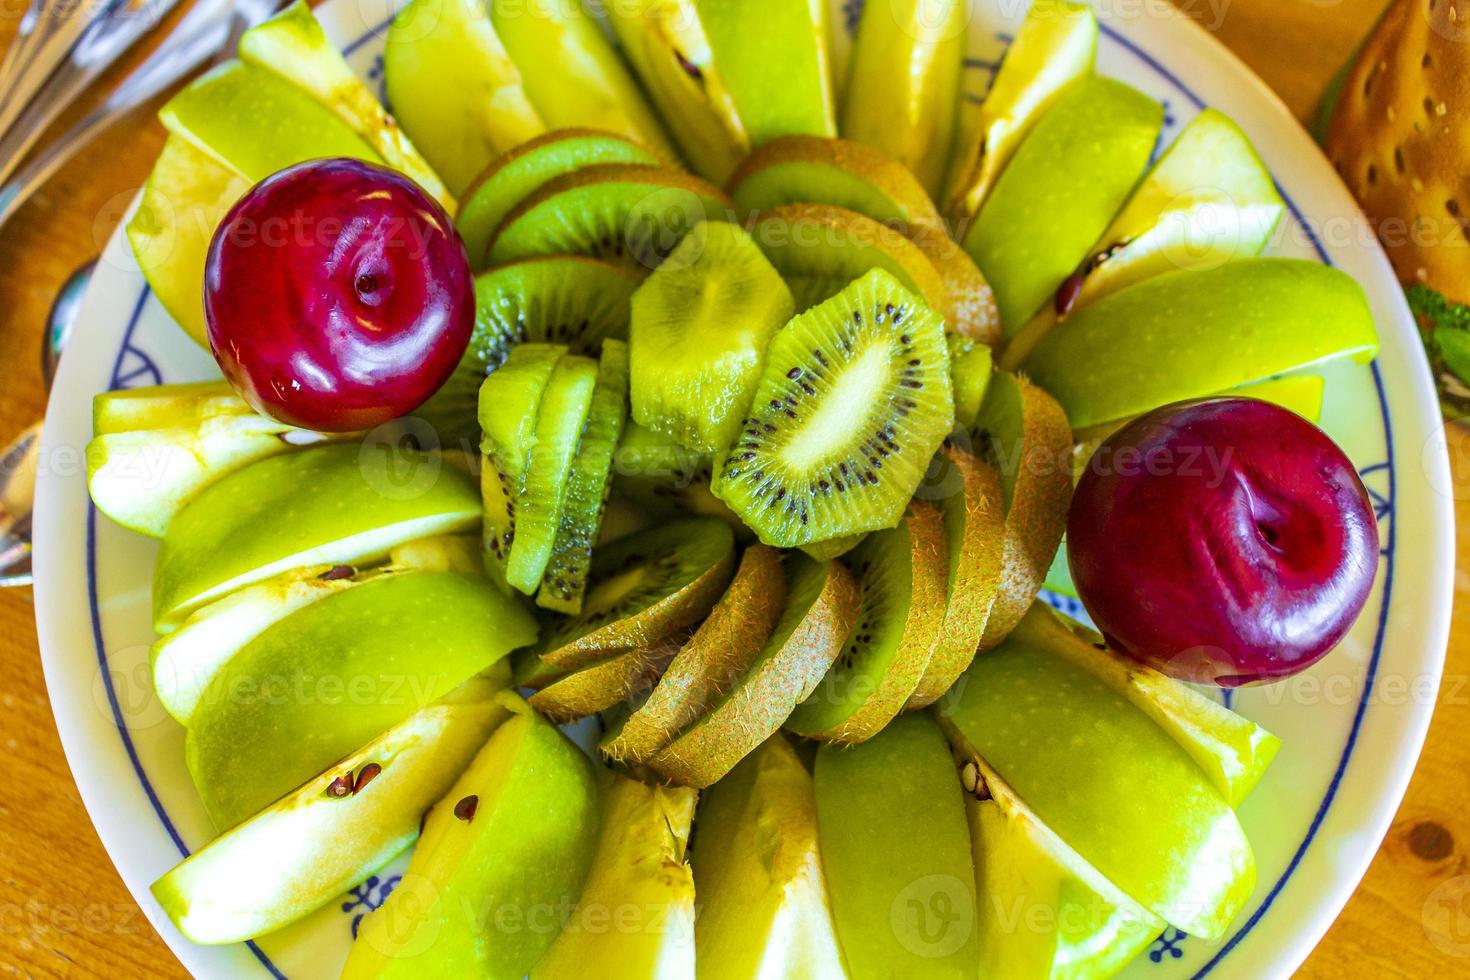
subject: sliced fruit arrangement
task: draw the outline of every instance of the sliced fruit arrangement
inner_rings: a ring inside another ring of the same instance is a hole
[[[388,102],[397,107],[404,128],[456,193],[463,191],[493,158],[548,130],[591,126],[620,133],[668,158],[673,152],[662,126],[605,35],[578,3],[447,0],[414,0],[402,9],[388,30],[384,61]],[[542,61],[558,65],[556,72],[533,70]]]
[[[422,838],[396,891],[360,925],[345,977],[565,977],[600,962],[637,976],[1113,976],[1167,925],[1216,941],[1251,897],[1256,863],[1235,812],[1278,753],[1279,740],[1181,681],[1234,685],[1290,675],[1329,651],[1363,610],[1377,564],[1373,513],[1350,462],[1308,421],[1323,405],[1318,363],[1377,352],[1371,316],[1357,284],[1329,267],[1260,256],[1283,209],[1269,174],[1238,126],[1205,110],[1160,149],[1161,106],[1093,70],[1099,25],[1086,5],[1036,0],[979,110],[955,104],[967,5],[953,0],[868,3],[845,79],[832,77],[824,3],[785,0],[630,0],[605,11],[630,67],[581,4],[411,0],[389,29],[385,78],[401,130],[298,3],[243,37],[240,58],[204,75],[162,110],[170,136],[128,232],[150,284],[187,331],[209,344],[227,380],[99,396],[87,475],[98,509],[161,542],[154,574],[152,676],[161,705],[184,726],[186,763],[220,837],[160,879],[154,893],[185,934],[202,943],[246,940],[301,920]],[[1250,494],[1088,465],[1115,449],[1219,448],[1236,447],[1223,473]],[[1049,568],[1065,569],[1107,640],[1035,603]],[[288,215],[352,228],[263,250],[241,232]],[[583,751],[554,725],[599,716],[597,752]],[[1250,545],[1249,569],[1193,561]],[[668,132],[702,176],[681,171]]]
[[[657,270],[641,285],[633,297],[629,349],[633,394],[631,412],[639,424],[660,432],[681,445],[706,453],[723,451],[735,441],[758,384],[771,336],[790,319],[794,311],[790,291],[748,235],[737,226],[723,222],[706,222],[695,226]]]

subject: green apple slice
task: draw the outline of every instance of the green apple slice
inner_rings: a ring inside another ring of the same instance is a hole
[[[550,949],[530,972],[531,980],[561,980],[583,974],[590,964],[599,964],[611,976],[640,980],[687,980],[695,975],[695,883],[686,857],[698,795],[694,790],[650,785],[616,774],[603,794],[603,811],[599,841],[578,906]]]
[[[1188,124],[1150,170],[1116,218],[1110,224],[1067,286],[1071,293],[1064,314],[1053,304],[1043,307],[1008,344],[1001,367],[1012,370],[1038,340],[1068,314],[1130,284],[1176,269],[1210,269],[1237,258],[1257,256],[1264,248],[1285,209],[1271,177],[1246,136],[1232,120],[1216,110],[1206,109]]]
[[[622,133],[669,161],[677,155],[658,117],[600,25],[577,0],[488,0],[489,19],[512,61],[522,70],[522,87],[549,130],[591,126]]]
[[[1046,647],[1014,637],[978,658],[937,708],[964,752],[983,758],[1050,829],[1121,890],[1171,925],[1211,942],[1219,939],[1250,897],[1256,878],[1255,859],[1234,811],[1195,760],[1144,712],[1102,680]]]
[[[296,163],[316,158],[347,157],[382,164],[382,158],[354,129],[295,85],[272,72],[233,60],[218,67],[183,89],[160,110],[159,117],[169,131],[190,141],[196,148],[254,184]]]
[[[715,63],[753,148],[777,137],[795,134],[836,136],[836,127],[828,43],[828,4],[823,0],[693,0]]]
[[[302,89],[363,137],[389,166],[404,173],[453,215],[456,203],[441,180],[376,97],[351,69],[337,47],[328,39],[315,15],[303,0],[297,0],[275,16],[244,32],[239,41],[239,57],[247,64],[268,70]]]
[[[271,580],[244,588],[196,611],[175,631],[159,639],[152,647],[150,659],[153,685],[160,702],[173,718],[187,726],[211,681],[238,652],[268,628],[302,608],[328,596],[384,576],[424,570],[477,573],[483,568],[476,541],[469,537],[438,537],[410,543],[392,551],[385,566],[363,569],[319,565],[293,570]]]
[[[1176,401],[1213,394],[1343,357],[1364,363],[1377,355],[1378,343],[1372,315],[1361,286],[1342,271],[1310,261],[1281,258],[1236,259],[1212,270],[1169,272],[1129,286],[1086,307],[1067,319],[1065,327],[1049,332],[1023,362],[1022,369],[1062,404],[1075,430],[1130,417]]]
[[[437,704],[420,710],[271,806],[190,856],[151,886],[154,896],[183,935],[201,945],[241,942],[279,929],[334,901],[346,890],[375,872],[416,839],[423,813],[440,798],[509,712],[495,697],[505,684],[477,677]]]
[[[185,759],[208,812],[221,830],[232,827],[359,746],[537,638],[536,624],[521,606],[478,575],[428,571],[380,577],[307,604],[264,630],[223,664],[200,696],[189,723]]]
[[[1052,978],[1056,980],[1107,980],[1148,947],[1165,928],[1164,921],[1135,902],[1093,868],[1031,812],[1010,787],[983,760],[968,759],[964,778],[975,778],[979,796],[966,799],[977,875],[980,966],[981,977]]]
[[[301,566],[369,563],[386,555],[393,547],[417,538],[468,531],[478,525],[483,510],[473,478],[434,455],[402,451],[386,464],[366,446],[328,445],[259,460],[224,477],[200,492],[171,520],[155,566],[153,587],[155,631],[169,633],[192,612],[232,591]]]
[[[1162,124],[1163,106],[1124,83],[1093,75],[1068,88],[1043,115],[1018,149],[965,235],[963,245],[993,287],[1003,332],[1009,338],[1052,297],[1063,280],[1072,274],[1116,214],[1147,165]]]
[[[860,980],[900,977],[975,977],[977,956],[975,874],[962,790],[944,734],[927,712],[902,715],[871,740],[850,748],[825,743],[817,750],[814,784],[823,869],[830,884],[835,922],[851,977]]]
[[[603,7],[624,52],[662,116],[671,123],[671,131],[697,172],[708,179],[723,184],[735,164],[750,150],[750,140],[711,51],[693,0],[626,0]]]
[[[160,303],[194,341],[208,349],[202,285],[208,250],[216,227],[236,201],[249,189],[252,183],[200,150],[182,136],[170,135],[144,186],[142,200],[125,227],[128,240],[138,265]]]
[[[1244,718],[1196,690],[1104,645],[1101,637],[1038,602],[1012,634],[1020,643],[1046,647],[1049,652],[1087,671],[1156,722],[1194,759],[1231,806],[1239,806],[1261,778],[1280,748],[1280,739],[1256,723]]]
[[[480,271],[488,262],[487,250],[493,234],[505,217],[522,201],[551,179],[597,164],[628,164],[655,165],[659,162],[650,152],[622,135],[593,129],[565,129],[548,133],[519,146],[498,158],[480,174],[466,192],[456,219],[456,225],[473,267]]]
[[[163,538],[174,515],[208,485],[251,462],[338,437],[301,430],[258,414],[223,381],[106,392],[94,398],[94,438],[87,444],[88,490],[98,509],[123,526],[155,538]]]
[[[906,166],[933,196],[939,193],[951,150],[969,10],[966,0],[892,0],[864,4],[848,70],[841,115],[841,131],[846,138],[876,147]]]
[[[821,864],[812,778],[785,737],[777,733],[702,795],[697,814],[698,840],[691,859],[700,909],[695,928],[698,974],[706,980],[742,980],[784,977],[834,978],[846,976]]]
[[[363,920],[342,975],[343,980],[411,980],[443,976],[523,978],[557,939],[558,912],[575,904],[595,853],[599,822],[599,791],[592,763],[567,737],[517,699],[514,717],[502,724],[444,798],[430,811],[421,840],[403,878],[386,903]]]
[[[1058,0],[1033,0],[1026,18],[1010,46],[972,127],[962,126],[955,145],[943,201],[952,217],[959,221],[976,216],[1001,173],[1031,129],[1064,90],[1078,80],[1091,75],[1095,62],[1099,30],[1096,16],[1089,5]]]

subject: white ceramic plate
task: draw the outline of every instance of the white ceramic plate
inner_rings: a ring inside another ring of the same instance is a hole
[[[1442,427],[1416,331],[1389,267],[1353,201],[1307,135],[1262,83],[1193,22],[1153,0],[1112,0],[1104,5],[1100,69],[1162,100],[1167,108],[1167,138],[1206,104],[1228,112],[1254,140],[1291,207],[1272,251],[1336,264],[1356,277],[1369,292],[1384,346],[1372,368],[1345,366],[1330,370],[1324,425],[1357,463],[1378,505],[1385,554],[1373,596],[1355,631],[1336,653],[1291,682],[1239,692],[1233,706],[1283,736],[1286,748],[1241,813],[1260,862],[1259,882],[1252,903],[1224,942],[1210,945],[1170,930],[1129,969],[1128,977],[1285,977],[1301,962],[1347,900],[1388,827],[1414,766],[1430,716],[1447,640],[1452,566],[1453,521]],[[59,730],[83,799],[117,868],[153,924],[195,976],[334,977],[361,914],[380,903],[396,878],[388,871],[292,929],[247,946],[202,949],[173,930],[148,892],[148,885],[211,835],[184,767],[182,730],[156,704],[148,683],[149,585],[155,544],[99,518],[86,497],[82,449],[89,438],[91,396],[110,389],[201,379],[215,373],[210,358],[185,338],[151,296],[119,234],[100,263],[53,393],[46,425],[36,515],[36,608],[44,667]],[[318,12],[358,72],[379,84],[383,32],[396,0],[335,0]],[[979,0],[966,76],[971,101],[977,101],[1026,5],[1024,0]],[[861,5],[850,0],[838,7],[838,59]]]

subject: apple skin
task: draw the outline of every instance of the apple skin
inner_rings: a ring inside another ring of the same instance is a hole
[[[933,717],[925,712],[900,715],[872,739],[850,748],[826,742],[818,750],[813,775],[823,867],[830,884],[834,917],[850,975],[856,980],[922,976],[928,978],[975,976],[978,954],[974,868],[962,789],[946,738]]]
[[[1119,889],[1171,925],[1211,942],[1220,939],[1251,896],[1257,875],[1254,857],[1235,813],[1197,763],[1160,726],[1107,684],[1042,646],[1012,634],[999,648],[979,656],[937,708],[944,725],[966,754],[984,759],[1048,828]]]
[[[185,751],[188,768],[215,824],[222,830],[257,812],[311,776],[470,678],[500,663],[513,650],[536,641],[536,624],[523,607],[494,588],[483,576],[446,572],[417,572],[378,578],[319,600],[272,625],[244,647],[216,674],[191,715]]]
[[[342,975],[343,980],[420,980],[425,977],[523,978],[559,937],[561,913],[574,907],[593,860],[601,817],[598,780],[591,760],[561,732],[517,698],[513,718],[501,725],[458,781],[428,815],[422,839],[400,883],[386,902],[363,920]]]
[[[314,564],[355,564],[378,559],[406,541],[431,535],[464,532],[477,527],[483,510],[478,489],[472,477],[428,454],[400,453],[385,466],[365,446],[338,445],[310,448],[261,460],[234,472],[200,492],[170,522],[155,567],[153,583],[154,630],[167,634],[196,609],[230,592],[297,567]],[[407,471],[411,478],[405,485],[394,480]]]
[[[207,944],[238,943],[279,929],[338,899],[344,891],[377,871],[418,837],[423,812],[443,794],[509,712],[495,697],[504,687],[504,676],[498,682],[487,677],[473,679],[442,701],[417,712],[264,811],[194,853],[151,886],[154,895],[176,926],[193,942]],[[350,772],[357,791],[339,797],[332,790],[333,783]],[[362,779],[368,765],[378,766],[376,777]]]
[[[1223,397],[1163,407],[1131,423],[1102,443],[1079,480],[1068,521],[1068,555],[1077,592],[1102,632],[1121,649],[1172,677],[1228,687],[1285,677],[1310,667],[1341,641],[1367,602],[1377,568],[1380,544],[1374,509],[1351,461],[1320,429],[1286,409],[1253,398]]]
[[[1368,362],[1378,353],[1378,339],[1362,286],[1340,270],[1305,260],[1281,258],[1241,258],[1210,270],[1167,272],[1109,294],[1069,316],[1063,327],[1046,333],[1019,368],[1062,404],[1075,430],[1130,417],[1184,399],[1204,397],[1337,358]]]

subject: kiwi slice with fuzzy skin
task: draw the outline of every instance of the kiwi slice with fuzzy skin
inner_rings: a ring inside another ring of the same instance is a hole
[[[784,279],[801,281],[792,287],[793,296],[809,304],[824,300],[872,269],[879,268],[891,274],[905,289],[916,294],[932,309],[947,316],[948,288],[932,263],[904,232],[846,208],[822,204],[796,204],[777,207],[760,215],[751,225],[751,235]]]
[[[954,420],[947,347],[941,319],[881,269],[875,269],[829,300],[794,319],[777,333],[768,349],[763,377],[741,435],[716,465],[714,492],[769,545],[791,547],[895,526]]]
[[[627,137],[615,133],[585,128],[571,128],[545,133],[518,146],[494,160],[463,193],[455,223],[473,267],[478,271],[486,265],[489,243],[499,225],[515,207],[551,179],[597,164],[657,165],[660,161],[653,153]]]
[[[941,631],[919,683],[907,701],[906,709],[924,708],[940,699],[973,661],[1000,586],[1005,534],[1005,514],[999,477],[995,470],[960,447],[946,446],[939,457],[944,467],[951,469],[959,486],[938,501],[947,545],[947,599]]]
[[[527,700],[536,709],[559,724],[568,722],[610,709],[646,691],[653,685],[680,648],[683,633],[657,640],[652,646],[620,652],[574,671],[563,672],[544,664],[528,672],[524,678],[526,685],[537,689]]]
[[[1073,485],[1073,436],[1064,411],[1051,396],[1022,377],[998,371],[991,380],[977,424],[975,451],[998,470],[1005,509],[1005,535],[1000,588],[981,642],[982,651],[997,646],[1025,615],[1043,584],[1064,533]]]
[[[927,228],[946,235],[944,224],[931,198],[909,169],[876,148],[848,140],[794,134],[773,140],[751,153],[728,180],[727,187],[739,208],[758,214],[791,204],[823,204],[841,207],[886,224]]]
[[[648,761],[649,768],[676,784],[701,788],[714,784],[779,729],[795,707],[816,689],[842,650],[842,644],[858,620],[859,591],[849,572],[838,562],[818,562],[794,551],[786,557],[787,593],[782,612],[764,646],[728,692],[714,702],[706,713]]]
[[[557,363],[537,409],[534,435],[526,461],[524,478],[515,500],[515,530],[506,565],[506,582],[527,595],[535,595],[550,560],[563,511],[573,459],[590,414],[598,373],[597,361],[569,354]]]
[[[645,763],[722,698],[757,657],[774,630],[785,603],[786,579],[779,551],[759,544],[746,549],[730,586],[689,641],[679,651],[646,701],[610,730],[599,743],[604,756],[621,763]]]
[[[992,348],[952,333],[947,338],[950,353],[951,375],[955,407],[955,424],[957,430],[967,433],[974,427],[994,370],[994,361]]]
[[[613,456],[625,423],[628,400],[628,348],[622,341],[608,340],[604,345],[585,429],[571,464],[560,521],[549,560],[536,601],[539,606],[574,615],[580,612],[593,551],[610,485]]]
[[[733,216],[733,203],[717,186],[673,168],[620,164],[594,165],[550,180],[508,214],[493,237],[489,251],[490,262],[498,264],[539,255],[564,254],[589,255],[611,261],[641,275],[655,267],[698,222],[706,220],[724,220]]]
[[[514,348],[525,343],[556,343],[566,345],[572,353],[596,356],[606,338],[627,338],[630,300],[640,278],[613,264],[581,256],[548,256],[511,263],[482,274],[475,278],[476,319],[469,346],[451,378],[416,414],[435,426],[445,446],[473,436],[476,398],[485,377],[502,365]]]
[[[653,649],[659,641],[704,618],[726,588],[735,567],[733,534],[728,524],[715,518],[693,518],[673,521],[619,540],[596,550],[590,567],[588,587],[580,614],[562,624],[543,644],[543,659],[552,667],[571,671],[605,658],[609,653],[634,649]]]
[[[993,290],[975,262],[945,231],[910,227],[907,233],[932,264],[942,280],[946,296],[942,310],[951,331],[983,344],[994,345],[1000,341],[1002,334],[999,312]]]
[[[946,612],[948,567],[946,534],[942,514],[934,505],[915,500],[897,527],[870,535],[842,560],[858,581],[861,598],[859,614],[835,664],[812,694],[797,707],[785,725],[789,731],[823,741],[858,743],[875,735],[904,708],[920,683],[940,635]]]
[[[734,441],[758,382],[770,337],[794,314],[793,301],[784,281],[741,227],[725,222],[701,222],[633,294],[630,333],[633,416],[643,425],[662,432],[683,445],[704,452],[719,451]]]

